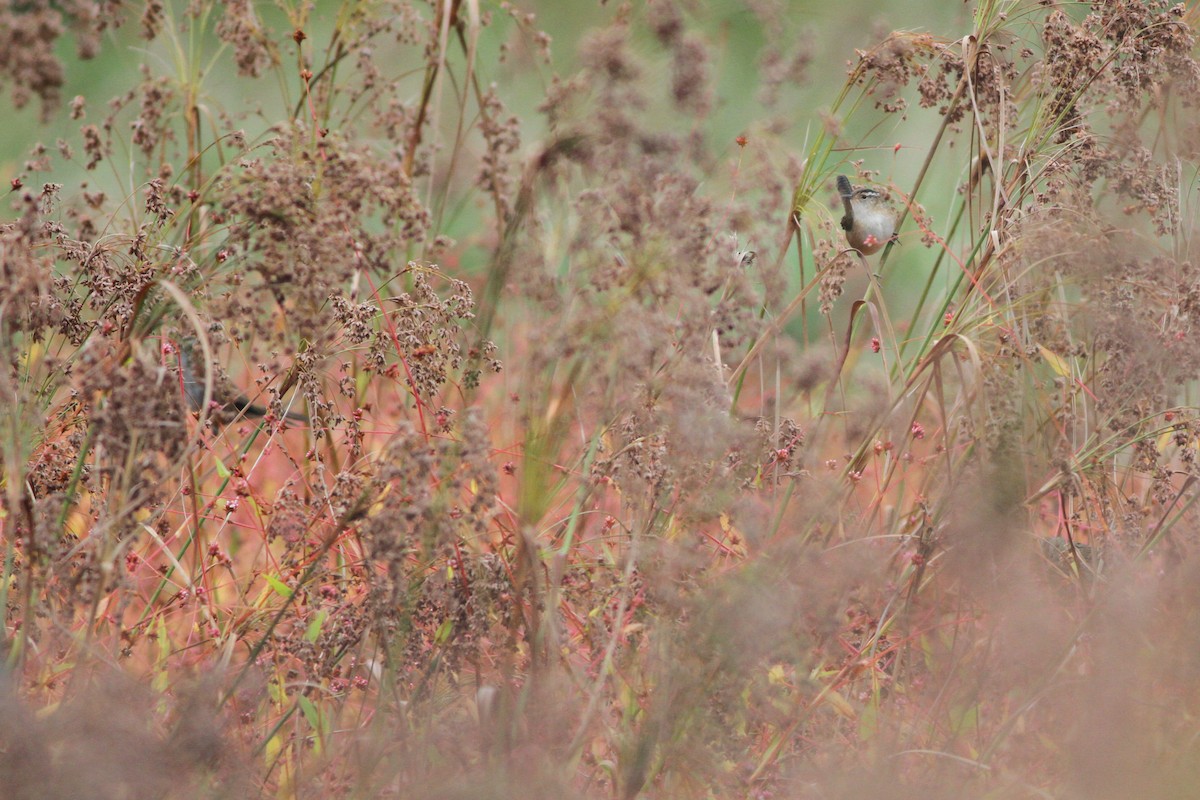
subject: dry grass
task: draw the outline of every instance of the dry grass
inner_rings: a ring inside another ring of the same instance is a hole
[[[741,21],[760,37],[758,83],[732,99],[717,90],[727,59],[697,4],[658,2],[603,9],[569,72],[554,76],[535,16],[474,1],[295,4],[26,2],[0,10],[0,83],[18,106],[39,99],[47,131],[69,117],[73,133],[11,168],[11,217],[0,227],[1,497],[0,785],[6,798],[698,798],[1191,797],[1200,774],[1200,522],[1197,518],[1200,276],[1191,253],[1200,140],[1197,8],[1154,0],[1080,4],[978,0],[971,29],[891,34],[852,58],[843,87],[803,120],[787,98],[811,68],[813,38],[797,37],[783,8],[756,2]],[[868,263],[843,245],[832,181],[840,171],[883,186],[904,211],[899,241]],[[141,36],[146,62],[123,96],[64,99],[63,42],[86,60]],[[505,82],[545,76],[537,114],[509,111]],[[717,111],[739,101],[751,110],[736,143],[715,137]],[[180,348],[199,366],[185,385]],[[902,157],[915,179],[886,171]]]

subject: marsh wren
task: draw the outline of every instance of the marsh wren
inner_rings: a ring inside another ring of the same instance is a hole
[[[205,391],[205,370],[198,340],[186,337],[178,342],[178,353],[182,387],[190,406],[197,412],[202,410]],[[269,412],[222,382],[215,381],[210,410],[210,419],[218,424],[227,424],[239,416],[256,417],[266,417]],[[297,412],[285,411],[284,419],[297,422],[309,422],[308,416]]]
[[[865,255],[874,254],[890,241],[895,241],[897,236],[895,229],[896,216],[893,210],[880,192],[868,187],[854,188],[846,176],[838,175],[837,186],[846,211],[840,223],[850,246]]]

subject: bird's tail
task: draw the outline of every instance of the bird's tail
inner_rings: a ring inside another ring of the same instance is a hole
[[[852,186],[848,178],[844,175],[838,175],[837,180],[837,185],[840,195],[844,198],[852,197],[853,191]]]

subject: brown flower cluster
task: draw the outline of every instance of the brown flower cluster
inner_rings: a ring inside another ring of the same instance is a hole
[[[293,330],[307,338],[320,339],[327,321],[321,309],[329,296],[338,292],[361,270],[387,276],[396,272],[396,260],[406,247],[424,238],[429,221],[428,212],[416,196],[401,161],[331,134],[313,148],[301,130],[281,130],[271,145],[270,155],[244,158],[227,171],[215,189],[220,219],[226,226],[214,273],[219,278],[206,289],[216,317],[231,321],[230,330],[238,339],[254,336],[271,340],[277,328],[272,319],[283,310],[282,297],[288,297],[287,312]]]

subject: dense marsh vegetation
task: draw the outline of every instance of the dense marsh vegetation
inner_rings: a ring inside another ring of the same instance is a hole
[[[858,50],[804,21],[808,3],[715,0],[578,3],[565,23],[561,3],[387,0],[331,2],[25,0],[0,9],[0,87],[16,108],[0,165],[9,206],[0,228],[0,609],[0,783],[7,798],[743,798],[1192,797],[1200,777],[1199,271],[1193,259],[1200,153],[1197,6],[1152,0],[1081,3],[977,0],[943,14],[944,29],[872,29]],[[902,216],[899,241],[867,260],[845,247],[834,180],[840,172],[886,191]]]

